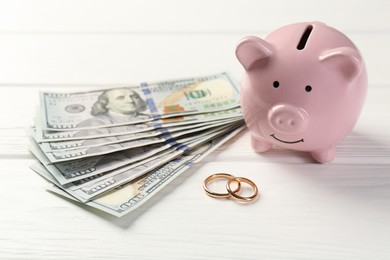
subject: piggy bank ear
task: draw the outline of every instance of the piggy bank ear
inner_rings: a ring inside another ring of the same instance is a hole
[[[332,69],[341,74],[348,82],[353,80],[357,75],[359,75],[362,70],[363,66],[363,62],[361,56],[358,51],[352,48],[346,47],[337,48],[325,51],[322,55],[319,56],[319,60],[325,65]]]
[[[245,38],[240,41],[236,48],[236,55],[238,59],[245,69],[248,70],[258,65],[263,64],[271,57],[272,53],[272,46],[267,42],[255,36],[250,36]]]

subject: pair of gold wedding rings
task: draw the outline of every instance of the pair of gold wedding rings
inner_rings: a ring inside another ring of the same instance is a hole
[[[216,198],[232,198],[238,201],[243,202],[250,202],[256,199],[259,193],[256,184],[252,181],[246,178],[242,177],[236,177],[230,174],[226,173],[218,173],[208,176],[204,181],[203,187],[207,195]],[[218,179],[225,179],[227,180],[226,184],[226,188],[227,192],[217,192],[213,191],[209,188],[209,184],[213,182]],[[250,194],[245,196],[240,193],[242,185],[242,183],[248,184],[245,186],[249,186],[251,190]]]

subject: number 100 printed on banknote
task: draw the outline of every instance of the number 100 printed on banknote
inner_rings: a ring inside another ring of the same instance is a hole
[[[45,130],[59,131],[106,127],[133,124],[182,115],[194,114],[225,110],[239,106],[239,91],[237,85],[227,73],[222,73],[201,77],[141,84],[138,86],[132,86],[94,90],[82,92],[54,93],[40,92],[40,107],[41,127]]]

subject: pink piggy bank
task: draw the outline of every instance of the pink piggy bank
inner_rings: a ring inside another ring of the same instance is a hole
[[[313,22],[292,24],[278,29],[267,36],[264,40],[254,36],[249,36],[240,41],[236,50],[236,56],[246,71],[241,84],[241,104],[245,121],[251,134],[251,146],[258,152],[264,152],[268,150],[274,145],[290,149],[309,152],[315,160],[321,163],[329,162],[335,158],[335,147],[352,129],[356,123],[364,103],[367,90],[367,75],[363,59],[355,45],[342,33],[322,23]]]

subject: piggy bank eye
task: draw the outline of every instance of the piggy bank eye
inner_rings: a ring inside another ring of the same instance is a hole
[[[278,81],[274,81],[273,83],[273,87],[276,88],[278,88],[280,84]]]
[[[309,85],[308,84],[305,88],[306,93],[307,92],[311,92],[312,91],[312,87]]]

